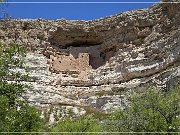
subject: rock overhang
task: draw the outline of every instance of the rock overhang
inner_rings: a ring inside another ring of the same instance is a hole
[[[81,28],[74,26],[67,28],[60,26],[62,27],[57,27],[54,31],[54,29],[49,31],[49,40],[52,44],[56,44],[56,45],[65,47],[74,46],[85,46],[83,47],[90,45],[88,46],[94,45],[98,45],[103,43],[103,39],[102,34],[94,30],[89,30]]]

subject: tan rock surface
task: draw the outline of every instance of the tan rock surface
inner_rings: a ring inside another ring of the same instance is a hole
[[[24,96],[31,103],[41,107],[59,103],[63,104],[66,103],[73,106],[76,105],[90,105],[101,110],[106,110],[113,105],[106,102],[113,102],[117,104],[126,103],[126,99],[121,97],[121,95],[109,97],[107,95],[101,99],[104,104],[100,106],[98,102],[100,98],[96,94],[100,92],[105,93],[111,92],[111,87],[118,87],[127,90],[148,84],[154,84],[164,89],[175,86],[180,80],[180,7],[179,3],[167,4],[159,3],[147,9],[142,9],[130,11],[100,19],[89,21],[79,21],[59,20],[53,21],[40,19],[34,20],[0,20],[0,40],[4,42],[15,42],[29,49],[26,61],[31,70],[29,75],[34,78],[34,82],[29,82],[34,86],[34,91],[28,91]]]

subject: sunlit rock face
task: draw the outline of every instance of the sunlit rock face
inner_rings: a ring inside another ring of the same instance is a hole
[[[89,106],[101,111],[110,111],[112,107],[117,107],[127,103],[126,97],[133,88],[150,84],[166,89],[173,87],[180,81],[179,77],[180,73],[180,13],[180,3],[175,3],[171,4],[165,3],[166,4],[159,3],[147,9],[142,9],[130,11],[108,17],[90,21],[79,21],[59,20],[53,21],[40,19],[36,20],[0,20],[0,40],[7,43],[13,41],[21,45],[26,47],[29,51],[26,58],[26,62],[30,69],[30,76],[34,78],[34,82],[29,82],[34,86],[34,91],[28,91],[24,96],[31,103],[41,107],[47,107],[51,105],[64,105],[77,106],[83,108]],[[111,92],[113,87],[117,87],[126,90],[125,94],[119,95]]]

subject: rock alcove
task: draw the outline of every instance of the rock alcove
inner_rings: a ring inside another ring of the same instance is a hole
[[[59,27],[55,30],[50,30],[49,35],[49,43],[46,48],[44,52],[45,55],[49,57],[50,70],[53,72],[60,74],[61,73],[67,74],[71,74],[72,77],[73,75],[73,80],[80,81],[89,81],[88,76],[90,70],[99,68],[100,67],[106,63],[107,59],[101,52],[101,47],[103,43],[103,38],[101,34],[95,31],[82,29],[74,28],[68,28],[68,29]]]

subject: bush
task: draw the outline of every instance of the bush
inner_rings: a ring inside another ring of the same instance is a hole
[[[141,93],[139,96],[138,94],[134,95],[131,99],[131,103],[123,109],[120,109],[114,112],[110,119],[105,121],[105,128],[109,131],[132,132],[179,132],[180,130],[180,87],[178,87],[174,90],[173,90],[166,92],[167,93],[161,91],[156,88],[150,88],[146,91],[148,92]]]
[[[29,106],[25,101],[19,100],[22,94],[28,87],[20,82],[23,81],[27,81],[28,79],[27,73],[23,75],[20,71],[18,73],[17,69],[20,69],[25,71],[25,69],[23,65],[23,57],[25,56],[25,52],[24,49],[15,44],[8,44],[8,45],[0,43],[0,132],[22,132],[39,131],[41,126],[41,121],[39,112],[33,107]]]
[[[99,120],[94,118],[92,117],[94,116],[89,115],[87,116],[83,116],[79,118],[73,119],[67,118],[61,121],[54,127],[52,129],[53,132],[101,132],[102,130],[102,126],[100,124]],[[75,134],[80,135],[80,133],[73,133],[73,135]],[[89,134],[89,135],[94,133],[86,133]]]

